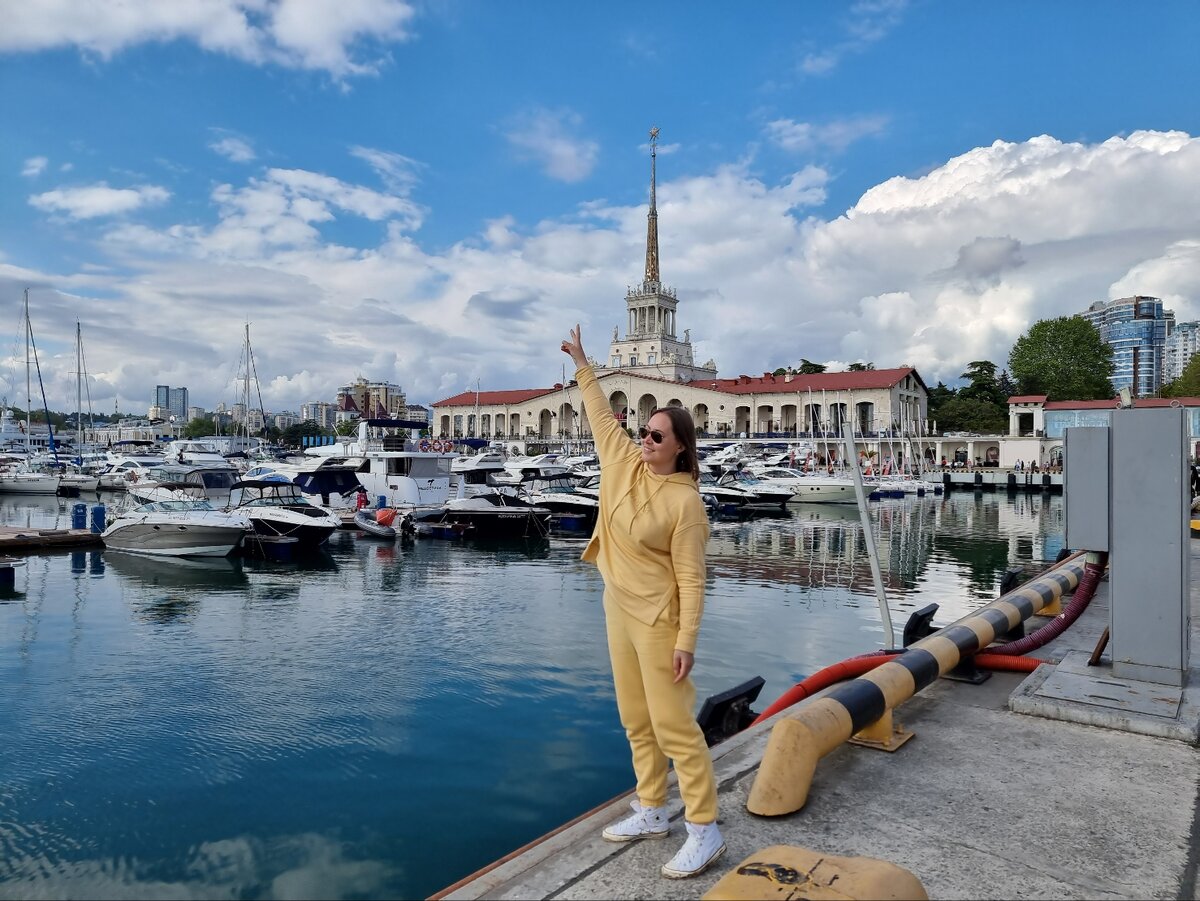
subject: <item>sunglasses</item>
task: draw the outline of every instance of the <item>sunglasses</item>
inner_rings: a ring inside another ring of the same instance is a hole
[[[655,444],[662,444],[665,436],[661,431],[649,429],[641,426],[638,430],[638,437],[644,441],[648,438]]]

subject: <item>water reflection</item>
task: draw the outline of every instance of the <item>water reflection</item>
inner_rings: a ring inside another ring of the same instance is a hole
[[[338,531],[319,555],[291,562],[252,559],[179,560],[97,551],[30,557],[18,571],[10,600],[0,593],[0,783],[0,897],[424,897],[631,786],[627,746],[616,713],[604,635],[601,578],[581,560],[582,537],[508,543],[435,540],[382,543]],[[776,516],[714,521],[708,552],[708,596],[695,676],[701,699],[758,674],[765,678],[764,705],[819,667],[884,644],[860,516],[854,505],[800,505]],[[994,596],[1005,566],[1053,558],[1061,541],[1061,498],[964,494],[871,503],[870,517],[889,604],[898,612],[937,600],[944,621]],[[41,498],[0,503],[0,520],[44,528],[65,522],[69,505]]]
[[[240,558],[228,557],[193,558],[152,556],[110,551],[104,555],[107,565],[129,582],[148,587],[166,589],[199,589],[218,592],[245,587],[248,581]]]

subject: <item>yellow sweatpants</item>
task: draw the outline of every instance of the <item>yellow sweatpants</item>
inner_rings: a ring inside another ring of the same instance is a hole
[[[649,627],[625,613],[606,596],[604,604],[607,634],[618,710],[630,744],[639,800],[645,806],[664,807],[667,799],[668,758],[674,762],[687,821],[701,826],[717,820],[717,791],[711,755],[694,714],[696,690],[690,677],[674,684],[673,657],[678,627],[677,618],[666,611]]]

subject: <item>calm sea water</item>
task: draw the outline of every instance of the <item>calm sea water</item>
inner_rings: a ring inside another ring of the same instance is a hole
[[[306,563],[157,560],[102,550],[31,557],[16,572],[16,586],[0,596],[0,898],[413,898],[426,896],[632,786],[629,752],[617,719],[604,640],[600,577],[578,559],[583,541],[566,538],[513,546],[478,546],[427,539],[395,545],[343,531],[320,558]],[[884,635],[856,508],[811,505],[779,517],[715,523],[710,542],[708,604],[694,671],[700,699],[760,674],[767,681],[756,710],[823,665],[892,643]],[[943,623],[993,599],[1005,566],[1053,559],[1062,544],[1062,504],[1058,496],[955,493],[871,504],[891,615],[898,633],[911,610],[937,601]],[[0,499],[0,522],[31,527],[68,526],[72,500]]]

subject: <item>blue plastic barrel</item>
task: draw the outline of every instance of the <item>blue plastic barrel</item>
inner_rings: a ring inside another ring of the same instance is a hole
[[[87,505],[84,503],[77,503],[72,506],[71,528],[81,530],[87,528]]]
[[[386,507],[387,503],[387,499],[385,495],[377,495],[377,509],[382,509]]]
[[[106,507],[102,504],[96,504],[91,509],[92,518],[91,527],[91,532],[98,534],[103,532],[105,528]]]

